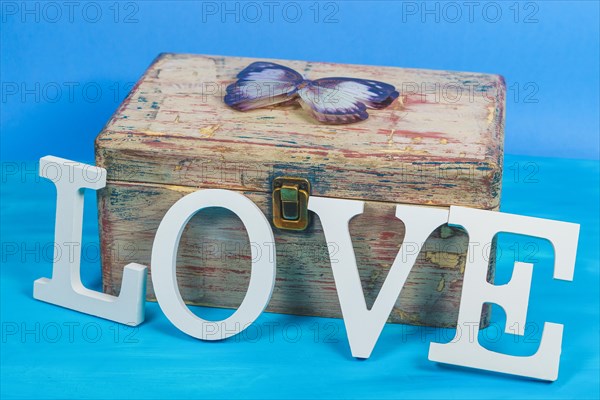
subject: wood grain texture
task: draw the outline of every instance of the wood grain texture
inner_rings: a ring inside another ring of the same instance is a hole
[[[153,236],[164,213],[178,198],[199,188],[223,188],[241,191],[257,203],[271,220],[270,196],[273,177],[288,175],[310,179],[314,196],[368,200],[364,215],[351,220],[351,232],[368,305],[372,304],[403,239],[403,226],[394,216],[393,202],[440,206],[459,205],[498,210],[500,198],[504,118],[504,81],[497,75],[273,60],[291,67],[311,79],[330,76],[344,76],[377,79],[397,86],[401,97],[387,109],[370,111],[370,119],[353,125],[330,126],[317,123],[298,106],[272,107],[243,113],[224,106],[225,87],[234,81],[236,73],[256,59],[166,54],[156,59],[96,139],[96,164],[109,170],[107,188],[98,192],[104,287],[108,293],[118,294],[123,266],[131,261],[149,264]],[[231,214],[212,210],[194,216],[182,239],[177,270],[182,293],[187,303],[236,308],[246,293],[250,268],[250,247],[240,221]],[[465,232],[446,226],[437,230],[426,243],[389,321],[434,326],[453,326],[456,322],[467,242]],[[327,245],[317,218],[306,232],[291,232],[275,229],[278,275],[275,291],[268,310],[279,312],[340,317],[340,310],[327,252]],[[148,283],[148,298],[153,299],[152,286]]]
[[[238,308],[250,283],[251,244],[240,220],[233,214],[224,209],[212,208],[200,212],[193,217],[183,233],[178,254],[177,273],[180,291],[187,304]],[[126,183],[113,183],[100,192],[100,205],[103,260],[103,275],[104,291],[115,295],[119,293],[124,265],[133,261],[150,266],[151,247],[156,230],[164,214],[173,202],[196,189],[152,184]],[[409,248],[419,252],[418,261],[412,270],[388,321],[422,325],[450,327],[456,325],[468,239],[466,233],[461,229],[442,226],[435,231],[425,243],[406,243]],[[314,218],[307,232],[294,232],[274,228],[277,263],[277,277],[274,292],[266,311],[307,315],[317,315],[329,317],[342,317],[330,264],[337,262],[335,256],[329,257],[328,246],[337,251],[337,242],[326,242],[319,219]],[[371,307],[378,294],[403,240],[405,227],[394,215],[394,204],[367,201],[364,214],[351,220],[350,229],[367,305]],[[264,193],[244,192],[268,216],[271,212],[271,198]],[[147,289],[147,299],[156,300],[150,283]],[[488,322],[486,309],[484,322]]]
[[[342,126],[330,126],[317,123],[298,106],[278,107],[241,112],[228,108],[223,102],[225,87],[234,81],[238,71],[256,59],[166,54],[158,58],[144,75],[96,140],[97,164],[108,168],[108,180],[145,182],[197,187],[224,187],[229,189],[266,192],[271,190],[271,178],[276,175],[295,175],[310,178],[313,195],[329,197],[447,206],[460,205],[496,210],[500,199],[504,114],[504,84],[501,77],[493,75],[275,60],[310,77],[343,76],[378,79],[396,86],[401,92],[400,99],[385,110],[371,110],[369,119],[360,123]]]

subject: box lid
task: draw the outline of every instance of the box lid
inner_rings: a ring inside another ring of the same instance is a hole
[[[96,142],[97,165],[108,169],[108,180],[264,192],[272,192],[272,178],[283,175],[309,178],[313,195],[329,197],[444,206],[459,205],[495,210],[499,206],[502,169],[505,87],[502,76],[485,74],[310,62],[180,54],[162,54],[152,64],[98,136]],[[369,110],[368,120],[348,125],[324,125],[311,118],[299,105],[277,106],[245,112],[235,111],[222,102],[226,87],[234,81],[238,72],[254,61],[271,61],[293,68],[309,79],[340,76],[379,80],[396,86],[401,95],[391,106],[381,110]]]

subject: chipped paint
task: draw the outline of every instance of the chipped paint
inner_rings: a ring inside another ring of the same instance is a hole
[[[441,293],[445,286],[445,281],[443,277],[442,277],[439,282],[437,288],[436,286],[436,291]]]
[[[395,131],[393,128],[390,132],[389,136],[388,134],[388,140],[387,138],[388,145],[392,146],[394,143],[393,138],[393,134],[394,136]]]
[[[215,125],[209,125],[211,126],[201,128],[198,130],[200,134],[204,137],[209,138],[213,137],[215,133],[221,127],[220,123]]]
[[[445,239],[451,237],[453,234],[453,229],[452,229],[447,225],[442,225],[441,228],[440,234],[441,238]]]
[[[493,105],[489,105],[491,106],[487,107],[488,112],[487,119],[488,124],[492,124],[494,120],[495,116],[496,107]]]
[[[458,269],[461,258],[461,255],[459,254],[447,252],[442,253],[438,252],[429,251],[425,253],[425,259],[431,262],[433,262],[440,267],[446,269]]]
[[[404,234],[403,225],[394,219],[390,194],[404,203],[437,206],[452,204],[494,209],[498,207],[501,186],[504,109],[504,86],[497,76],[479,74],[300,62],[284,62],[297,70],[311,69],[311,75],[373,77],[401,86],[403,82],[467,82],[468,87],[488,82],[499,82],[472,101],[467,96],[452,104],[432,100],[435,96],[404,93],[392,106],[373,114],[366,122],[343,126],[323,126],[298,113],[283,111],[241,113],[225,108],[220,94],[203,98],[199,92],[202,82],[228,83],[252,59],[169,54],[158,59],[118,109],[96,141],[97,164],[111,171],[126,170],[128,182],[113,181],[111,174],[105,191],[99,192],[104,289],[110,291],[119,290],[124,261],[110,256],[131,243],[136,243],[136,262],[148,263],[154,233],[166,209],[184,195],[200,187],[221,188],[242,191],[269,216],[272,176],[285,175],[305,176],[313,184],[312,195],[365,200],[365,219],[359,216],[349,223],[367,304],[373,302],[398,251],[399,242]],[[202,214],[201,225],[193,217],[181,242],[179,271],[181,292],[186,303],[233,308],[240,305],[248,285],[250,255],[219,251],[212,260],[209,251],[200,252],[194,241],[209,237],[227,245],[243,247],[248,237],[239,222],[213,210]],[[449,251],[465,247],[469,240],[464,231],[443,225],[427,240],[390,317],[390,321],[423,325],[452,326],[456,322],[466,255]],[[317,218],[307,233],[275,231],[278,250],[278,279],[267,311],[340,317],[339,305],[321,225]],[[319,258],[310,258],[319,245]],[[148,286],[148,298],[153,299],[152,285]],[[440,170],[454,172],[440,177]]]

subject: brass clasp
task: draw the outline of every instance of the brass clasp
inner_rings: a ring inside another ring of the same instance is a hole
[[[273,206],[273,222],[276,227],[281,229],[296,230],[305,230],[309,223],[308,212],[308,202],[310,191],[310,183],[307,179],[291,177],[276,177],[273,182],[273,192],[272,196]]]

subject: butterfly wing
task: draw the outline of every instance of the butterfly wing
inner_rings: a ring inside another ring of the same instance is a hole
[[[290,68],[278,64],[267,62],[256,62],[251,64],[241,71],[237,76],[238,80],[227,87],[224,100],[227,105],[233,108],[242,111],[246,111],[288,101],[297,96],[297,87],[304,79],[299,73]]]
[[[312,81],[298,91],[303,101],[303,107],[309,111],[315,118],[321,122],[333,124],[342,124],[360,121],[368,118],[367,108],[374,109],[381,109],[390,105],[399,95],[394,86],[379,81],[349,78],[325,78]]]
[[[308,111],[314,118],[321,122],[331,124],[342,124],[355,122],[364,120],[368,118],[365,104],[348,94],[335,88],[317,85],[313,82],[311,82],[297,91],[302,101],[300,103],[304,109]]]
[[[351,96],[365,104],[367,108],[376,109],[381,109],[386,107],[392,103],[399,95],[394,86],[380,81],[351,78],[323,78],[312,81],[317,85],[325,87],[334,88]]]

